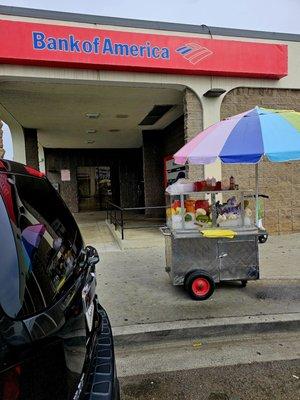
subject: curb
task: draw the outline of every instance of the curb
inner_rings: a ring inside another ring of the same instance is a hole
[[[117,243],[120,249],[120,250],[124,250],[123,247],[122,241],[113,227],[107,219],[105,219],[105,223],[109,230],[112,235]]]
[[[174,340],[222,336],[255,333],[278,332],[300,330],[300,313],[293,313],[289,314],[280,314],[239,317],[217,318],[169,322],[149,324],[133,325],[113,328],[114,342],[116,346],[120,346],[124,345],[155,342],[165,340]]]

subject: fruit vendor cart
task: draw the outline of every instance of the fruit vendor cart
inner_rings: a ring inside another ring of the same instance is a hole
[[[270,110],[256,107],[254,109],[222,121],[201,132],[174,155],[174,159],[177,164],[208,164],[214,162],[219,158],[222,163],[237,164],[253,164],[255,168],[255,191],[248,190],[238,190],[237,186],[226,187],[220,182],[208,182],[202,181],[198,184],[177,182],[169,188],[166,194],[167,214],[167,226],[161,229],[165,237],[166,269],[174,285],[183,285],[194,300],[206,300],[213,294],[216,283],[227,281],[240,281],[243,287],[250,280],[259,279],[259,258],[258,241],[261,233],[259,226],[258,164],[263,156],[273,162],[300,160],[300,113],[293,111]],[[249,203],[248,198],[255,198],[253,211]]]
[[[240,281],[242,286],[246,286],[248,280],[254,280],[259,278],[258,238],[259,230],[246,215],[244,210],[245,198],[252,191],[221,190],[217,191],[212,190],[197,192],[185,192],[178,194],[172,194],[166,193],[167,211],[167,226],[161,229],[165,237],[166,270],[169,274],[173,285],[184,285],[194,300],[204,300],[210,297],[214,291],[216,282],[225,281]],[[226,211],[226,207],[230,208],[226,201],[224,206],[220,206],[216,200],[220,194],[231,199],[235,198],[238,205],[232,206],[233,212],[227,214],[229,219],[221,222],[221,207]],[[210,206],[206,214],[204,209],[206,203]],[[197,203],[203,206],[197,209]],[[192,203],[196,205],[194,211]]]

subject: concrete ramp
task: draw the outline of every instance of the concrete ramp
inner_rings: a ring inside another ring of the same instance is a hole
[[[104,212],[85,212],[83,213],[79,213],[74,215],[76,221],[79,227],[84,240],[86,245],[90,245],[96,248],[99,253],[108,252],[120,251],[120,247],[108,228],[104,220]]]
[[[140,227],[131,229],[125,229],[124,233],[124,237],[123,241],[120,229],[116,230],[114,225],[107,220],[106,219],[106,224],[108,228],[118,244],[121,250],[140,249],[144,248],[161,247],[165,246],[164,238],[160,231],[158,227],[150,227],[144,228]],[[136,226],[137,222],[133,221]]]

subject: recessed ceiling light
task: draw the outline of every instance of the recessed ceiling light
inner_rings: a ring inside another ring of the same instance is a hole
[[[87,144],[91,144],[95,143],[95,140],[87,140],[86,142]]]
[[[97,130],[95,129],[89,129],[85,132],[88,134],[93,134],[97,132]]]
[[[118,114],[117,113],[116,118],[122,118],[120,119],[124,118],[128,118],[130,116],[126,114]]]
[[[86,117],[91,119],[95,119],[99,118],[100,114],[101,113],[86,113],[85,115]]]
[[[109,132],[120,132],[120,129],[109,129]]]

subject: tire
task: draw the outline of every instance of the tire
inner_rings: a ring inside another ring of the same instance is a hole
[[[259,243],[263,243],[262,244],[266,242],[268,238],[268,235],[267,234],[263,234],[258,236]]]
[[[198,271],[194,271],[187,277],[185,285],[186,290],[188,291],[192,299],[196,300],[201,301],[208,299],[213,293],[215,289],[215,285],[214,281],[210,275],[204,272]]]
[[[113,400],[119,400],[121,399],[120,394],[120,386],[118,378],[116,378],[115,388]]]
[[[245,280],[241,280],[241,284],[242,288],[245,288],[247,286],[247,282],[249,281]]]

